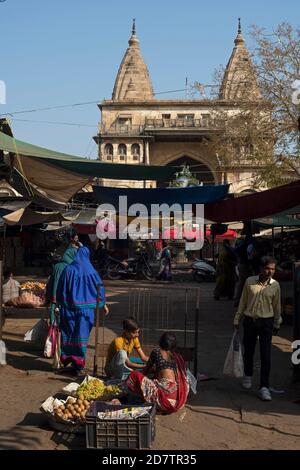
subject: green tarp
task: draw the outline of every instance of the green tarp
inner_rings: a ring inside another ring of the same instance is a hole
[[[255,223],[263,227],[293,227],[300,226],[300,219],[295,219],[291,217],[283,215],[275,215],[277,216],[272,216],[254,220]]]
[[[29,157],[33,157],[60,169],[75,173],[81,176],[113,179],[136,180],[145,180],[168,181],[174,176],[178,168],[166,166],[158,166],[138,165],[107,163],[96,160],[90,160],[71,155],[50,150],[21,141],[0,132],[0,150],[16,154],[22,161],[22,156]]]

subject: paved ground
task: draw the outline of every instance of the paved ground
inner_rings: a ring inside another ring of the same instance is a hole
[[[157,417],[157,433],[152,449],[184,450],[193,449],[300,449],[300,407],[296,400],[300,397],[300,389],[291,384],[290,342],[291,334],[291,326],[282,327],[279,337],[274,338],[273,357],[272,386],[283,393],[273,393],[273,402],[267,403],[261,402],[256,396],[256,392],[259,369],[258,357],[256,361],[255,389],[249,392],[242,391],[237,380],[222,377],[222,369],[232,333],[231,323],[234,312],[231,301],[212,301],[213,284],[201,284],[200,291],[199,352],[198,357],[200,371],[215,379],[199,382],[197,395],[191,395],[185,408],[176,414],[169,416],[161,415]],[[28,310],[25,318],[10,317],[6,319],[4,339],[8,348],[7,365],[0,368],[0,449],[65,449],[84,448],[84,439],[52,431],[39,411],[40,403],[50,395],[60,391],[65,384],[71,381],[69,377],[54,374],[51,367],[51,361],[42,357],[40,352],[33,350],[31,345],[23,342],[24,333],[37,321],[36,312]],[[117,288],[107,283],[107,289],[111,306],[111,313],[105,325],[104,341],[108,342],[120,329],[120,321],[127,313],[125,285],[138,286],[135,281]],[[177,304],[177,310],[173,309],[169,314],[168,320],[177,330],[181,328],[185,307],[177,287],[198,286],[192,283],[186,284],[179,283],[171,286],[175,288],[172,292],[173,305]],[[91,334],[87,365],[89,372],[92,372],[95,335]]]

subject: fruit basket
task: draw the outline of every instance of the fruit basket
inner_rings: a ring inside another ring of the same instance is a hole
[[[68,397],[61,398],[51,396],[41,405],[40,409],[42,413],[46,418],[50,427],[57,431],[75,434],[85,434],[85,415],[92,403],[83,400],[68,396]],[[79,406],[81,410],[78,410]]]

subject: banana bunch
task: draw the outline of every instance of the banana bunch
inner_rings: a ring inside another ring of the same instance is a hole
[[[121,393],[121,389],[117,386],[109,385],[105,385],[101,380],[94,379],[81,385],[76,392],[78,396],[82,395],[87,400],[103,399],[104,400],[110,398],[110,397],[119,395]]]

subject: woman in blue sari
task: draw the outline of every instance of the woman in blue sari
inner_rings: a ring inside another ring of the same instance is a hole
[[[74,248],[70,246],[64,253],[62,260],[54,265],[53,270],[49,279],[47,283],[46,290],[46,297],[48,302],[50,306],[50,323],[55,324],[57,320],[56,318],[55,311],[57,301],[56,297],[58,285],[60,278],[65,268],[74,261],[77,255],[78,249]]]
[[[104,307],[104,313],[108,314],[108,309],[105,302],[105,293],[103,284],[99,275],[90,262],[90,253],[88,247],[82,247],[78,249],[76,258],[63,272],[60,278],[57,290],[57,301],[60,307],[61,354],[61,361],[65,366],[72,364],[74,371],[80,375],[80,371],[84,368],[87,349],[90,333],[94,324],[94,313],[97,303],[97,286],[100,285],[100,307]]]

